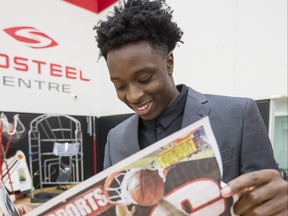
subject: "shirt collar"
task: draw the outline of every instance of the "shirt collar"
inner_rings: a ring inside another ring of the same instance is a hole
[[[178,85],[176,86],[177,88],[180,93],[176,98],[174,102],[155,120],[144,120],[140,118],[144,125],[154,130],[156,129],[158,122],[162,127],[167,128],[168,128],[177,117],[183,113],[185,107],[187,95],[188,93],[188,88],[187,86],[182,84],[183,85]]]

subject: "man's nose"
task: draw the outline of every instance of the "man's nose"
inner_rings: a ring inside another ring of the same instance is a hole
[[[138,103],[140,99],[141,99],[144,94],[143,90],[139,88],[136,86],[130,86],[127,94],[127,100],[131,103]]]

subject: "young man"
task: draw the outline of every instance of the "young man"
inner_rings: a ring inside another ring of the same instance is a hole
[[[107,63],[111,80],[115,86],[118,98],[134,111],[134,115],[111,130],[108,135],[105,153],[104,168],[108,167],[182,128],[208,115],[219,146],[223,162],[223,182],[229,182],[227,186],[222,189],[222,197],[228,197],[237,193],[240,197],[234,207],[235,213],[241,215],[287,215],[287,194],[288,184],[281,177],[278,171],[268,136],[255,102],[251,99],[227,97],[212,95],[204,95],[184,85],[175,85],[173,78],[174,57],[173,52],[177,42],[181,42],[181,38],[183,33],[176,23],[172,21],[172,12],[170,7],[166,5],[165,0],[127,0],[120,5],[115,7],[114,14],[109,16],[106,21],[100,21],[95,28],[97,34],[96,38],[100,51],[100,55],[104,57]]]

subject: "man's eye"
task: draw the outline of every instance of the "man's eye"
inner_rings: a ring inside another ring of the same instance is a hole
[[[149,76],[149,77],[142,79],[139,80],[140,83],[147,83],[151,81],[152,77],[153,76]]]
[[[115,88],[118,90],[124,90],[125,89],[125,85],[115,85]]]

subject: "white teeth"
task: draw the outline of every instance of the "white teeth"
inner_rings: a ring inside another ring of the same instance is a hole
[[[140,111],[144,110],[148,107],[150,103],[147,104],[141,107],[137,107],[136,109]]]

